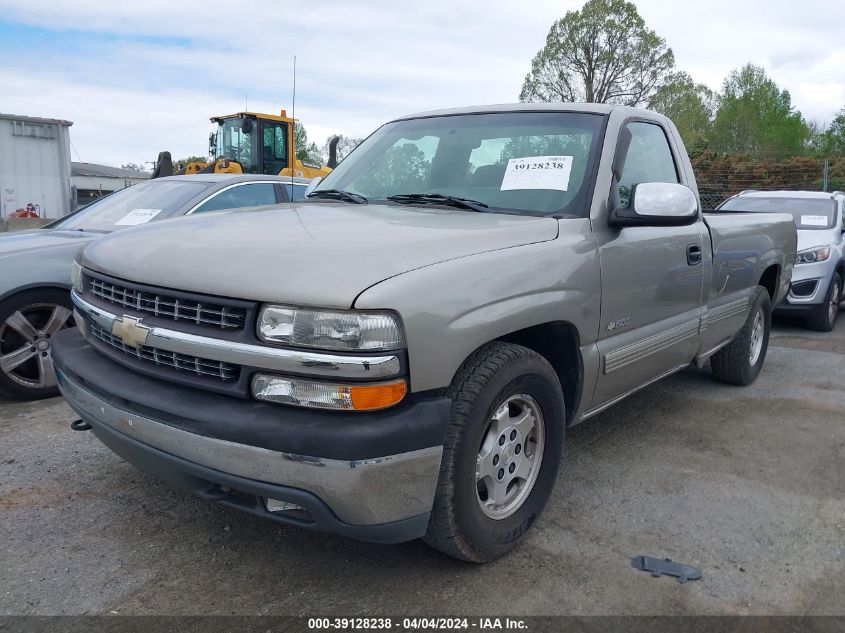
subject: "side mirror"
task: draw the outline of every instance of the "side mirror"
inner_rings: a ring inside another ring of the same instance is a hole
[[[322,177],[317,176],[311,179],[308,185],[305,190],[304,195],[307,198],[310,193],[314,191],[318,184],[322,181]]]
[[[215,159],[216,155],[216,137],[214,133],[209,133],[209,156]]]
[[[610,214],[609,224],[616,227],[635,226],[678,226],[693,224],[698,216],[698,205],[694,192],[684,185],[672,183],[651,182],[635,185],[632,190],[628,207],[617,208]]]

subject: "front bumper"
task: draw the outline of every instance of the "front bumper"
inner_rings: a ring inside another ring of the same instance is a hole
[[[421,399],[386,412],[362,415],[303,410],[236,399],[164,383],[129,371],[98,353],[74,330],[66,330],[54,339],[54,360],[60,389],[69,403],[103,443],[139,469],[206,498],[279,521],[375,542],[401,542],[422,536],[426,530],[441,462],[442,434],[448,419],[449,401],[444,398]],[[301,508],[272,512],[267,509],[266,498],[295,505]],[[393,449],[374,455],[376,448]]]
[[[789,294],[776,308],[777,312],[787,314],[795,314],[813,310],[825,302],[837,263],[833,258],[822,262],[796,265],[793,270]]]

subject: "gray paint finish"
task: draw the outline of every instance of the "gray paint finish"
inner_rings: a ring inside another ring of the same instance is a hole
[[[263,212],[248,211],[230,215],[187,218],[162,225],[152,225],[93,244],[84,254],[84,266],[121,278],[196,292],[264,301],[349,309],[359,293],[374,284],[403,273],[453,259],[555,239],[559,227],[556,219],[527,217],[398,206],[328,203],[301,204]]]

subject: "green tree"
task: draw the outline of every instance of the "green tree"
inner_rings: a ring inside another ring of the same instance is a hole
[[[646,104],[654,93],[665,83],[674,66],[674,55],[663,39],[646,27],[634,4],[623,0],[588,0],[580,11],[570,11],[552,25],[543,48],[533,57],[531,70],[525,78],[520,95],[520,101],[573,101],[621,104],[635,106]]]
[[[324,156],[328,156],[329,150],[329,145],[334,136],[340,137],[337,146],[337,157],[338,161],[342,160],[363,141],[363,139],[350,137],[340,134],[328,136],[323,147],[322,153]]]
[[[707,147],[708,141],[717,107],[717,98],[714,92],[703,84],[696,84],[690,75],[684,71],[673,74],[670,80],[658,89],[648,102],[648,107],[669,117],[676,125],[689,153],[693,156],[700,155]]]
[[[322,165],[324,162],[321,152],[316,143],[310,142],[304,125],[300,122],[296,121],[294,130],[294,134],[296,150],[296,158],[304,162],[316,165]]]
[[[826,128],[815,130],[812,141],[812,147],[815,154],[824,157],[830,157],[836,155],[845,156],[845,106],[836,115],[832,122]]]
[[[810,134],[810,129],[800,113],[793,108],[789,92],[780,89],[774,81],[767,76],[763,68],[749,63],[738,70],[733,70],[724,82],[711,136],[711,147],[717,151],[728,153],[745,153],[757,156],[775,156],[798,155],[805,153]]]

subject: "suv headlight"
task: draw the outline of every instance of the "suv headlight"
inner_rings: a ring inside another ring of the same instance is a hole
[[[306,348],[335,351],[385,351],[402,349],[405,345],[400,319],[397,315],[386,312],[341,311],[321,310],[272,305],[265,305],[260,312],[257,329],[259,338],[267,342]]]
[[[795,263],[798,264],[803,264],[821,262],[829,259],[831,250],[830,246],[825,246],[801,251],[797,253]]]
[[[77,261],[73,261],[71,268],[71,283],[72,287],[77,293],[81,293],[84,291],[84,287],[82,271],[82,267]]]

